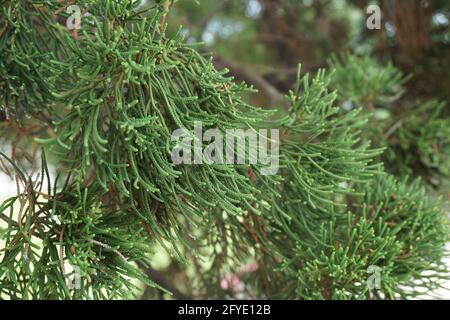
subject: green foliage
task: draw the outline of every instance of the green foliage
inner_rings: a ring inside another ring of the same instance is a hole
[[[308,75],[298,79],[296,90],[290,93],[291,106],[288,120],[285,126],[287,136],[282,145],[281,150],[284,182],[279,193],[283,195],[283,201],[279,204],[273,199],[274,207],[271,211],[277,216],[276,222],[281,226],[290,225],[295,230],[283,230],[289,233],[295,241],[299,241],[298,234],[308,234],[312,237],[303,237],[301,241],[312,244],[320,238],[315,223],[323,219],[327,220],[331,218],[333,207],[340,205],[338,194],[348,194],[356,191],[348,184],[352,182],[368,180],[379,170],[380,164],[371,164],[372,158],[378,154],[380,150],[369,150],[369,143],[360,143],[358,138],[361,129],[367,121],[367,117],[358,115],[361,110],[355,110],[343,116],[337,116],[340,109],[334,106],[335,94],[328,92],[327,87],[331,78],[322,70],[311,82]]]
[[[53,1],[14,1],[14,5],[8,1],[0,1],[0,38],[0,69],[1,73],[0,80],[0,108],[4,110],[7,116],[17,120],[23,117],[25,113],[42,119],[42,107],[50,104],[54,101],[51,96],[52,88],[52,76],[58,73],[57,66],[53,62],[59,51],[64,50],[57,31],[50,27],[54,23],[52,13],[60,7]],[[47,32],[35,32],[44,28]]]
[[[352,199],[349,212],[336,213],[331,221],[325,222],[318,228],[323,246],[313,246],[297,245],[292,253],[292,258],[284,262],[283,269],[286,273],[287,284],[282,286],[291,288],[293,297],[308,299],[364,299],[372,297],[368,287],[361,279],[368,279],[369,266],[376,266],[380,268],[381,289],[372,293],[373,297],[394,299],[413,297],[425,289],[433,290],[440,285],[438,279],[446,277],[446,265],[437,262],[446,254],[443,249],[448,237],[448,223],[440,211],[438,204],[426,198],[424,188],[420,186],[419,179],[410,184],[406,179],[398,183],[393,176],[380,175],[372,182],[363,187],[364,197]]]
[[[450,119],[444,116],[444,111],[445,103],[433,100],[416,106],[409,114],[402,117],[397,123],[393,125],[391,132],[386,138],[387,150],[385,156],[387,168],[399,175],[409,175],[413,173],[422,175],[431,184],[437,186],[441,183],[442,177],[450,177]]]
[[[395,67],[390,62],[385,66],[379,64],[375,59],[368,56],[359,57],[348,53],[340,60],[334,57],[332,65],[336,71],[333,78],[332,86],[338,90],[338,96],[343,103],[350,101],[357,106],[361,106],[367,111],[374,112],[374,117],[371,118],[370,125],[364,132],[364,138],[375,142],[375,146],[386,148],[386,151],[381,158],[385,164],[388,171],[398,176],[413,175],[421,175],[428,184],[435,186],[439,186],[443,177],[449,177],[450,155],[449,151],[450,121],[445,115],[445,103],[434,100],[422,103],[413,103],[403,99],[403,85],[407,78]]]
[[[144,271],[152,261],[151,256],[157,246],[163,246],[183,269],[191,264],[195,270],[186,275],[197,297],[235,297],[233,290],[223,290],[220,285],[229,272],[238,272],[246,262],[258,266],[244,275],[248,297],[271,298],[370,298],[365,283],[368,266],[376,265],[383,269],[383,293],[389,298],[415,296],[399,288],[419,278],[431,289],[443,276],[440,264],[448,231],[441,211],[429,201],[418,183],[396,182],[393,177],[380,176],[382,164],[373,160],[382,152],[371,148],[368,139],[360,139],[369,117],[358,109],[342,114],[335,104],[337,93],[328,91],[332,77],[322,69],[311,79],[298,73],[296,87],[289,95],[290,107],[285,117],[274,117],[275,112],[252,107],[241,97],[250,89],[226,76],[227,70],[217,71],[211,61],[186,44],[178,33],[168,37],[165,32],[166,7],[160,2],[139,13],[135,1],[78,2],[80,6],[89,4],[90,17],[85,17],[78,33],[70,32],[53,17],[58,9],[53,2],[3,1],[0,34],[0,99],[11,118],[0,124],[0,134],[17,130],[19,137],[27,125],[40,124],[43,128],[32,134],[43,148],[39,176],[34,179],[13,151],[11,158],[2,153],[2,170],[16,177],[20,194],[0,204],[0,219],[6,223],[0,255],[0,297],[19,299],[74,299],[134,298],[141,283],[165,293]],[[170,134],[177,129],[192,130],[197,120],[207,128],[281,128],[280,171],[274,176],[262,176],[259,165],[172,165],[170,154],[174,144]],[[387,81],[391,85],[403,83],[403,77],[390,67],[381,77],[370,60],[360,62],[369,69],[365,75],[354,67],[354,77],[344,79],[343,69],[338,72],[344,94],[385,103],[399,90],[399,85],[386,93],[378,81]],[[68,288],[67,281],[72,274],[65,271],[68,264],[80,268],[80,288]],[[58,178],[51,182],[46,154],[58,169]],[[353,83],[367,74],[376,78],[365,78],[362,94]],[[434,271],[432,278],[422,275],[422,271]],[[33,118],[23,117],[22,108]]]
[[[94,186],[81,190],[71,186],[69,180],[61,190],[57,190],[56,182],[52,189],[46,163],[43,156],[41,178],[35,181],[27,180],[22,172],[18,171],[24,191],[17,196],[4,201],[0,210],[9,227],[3,233],[5,252],[1,262],[0,275],[0,293],[2,298],[21,299],[83,299],[87,298],[104,299],[118,297],[131,297],[136,286],[127,279],[136,278],[149,285],[155,285],[146,275],[132,264],[136,261],[146,261],[145,254],[151,251],[152,240],[148,239],[139,221],[130,219],[124,209],[111,209],[111,205],[103,203],[101,196],[105,193]],[[80,288],[68,288],[69,282],[75,283],[76,276],[80,276]],[[80,272],[76,275],[67,269],[78,267]],[[47,184],[49,189],[42,193]]]
[[[396,100],[403,95],[404,91],[403,85],[410,78],[404,76],[390,61],[386,65],[382,65],[373,58],[367,55],[360,56],[348,53],[339,57],[334,56],[330,61],[331,67],[335,69],[335,73],[332,86],[338,90],[341,98],[348,100],[357,105],[372,109],[373,108],[379,106],[385,107]]]

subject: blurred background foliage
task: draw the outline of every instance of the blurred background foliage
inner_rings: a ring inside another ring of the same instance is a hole
[[[405,73],[413,73],[414,77],[407,85],[409,90],[406,99],[411,100],[418,98],[434,98],[449,99],[449,53],[450,36],[449,32],[450,6],[448,1],[394,0],[373,1],[345,0],[201,0],[201,5],[191,0],[180,0],[172,7],[169,17],[169,25],[174,33],[180,24],[184,27],[182,31],[189,42],[202,42],[203,50],[213,52],[217,59],[216,64],[229,67],[236,76],[251,83],[241,68],[261,77],[281,92],[285,92],[290,89],[295,81],[296,64],[301,63],[304,71],[314,71],[321,67],[326,67],[330,55],[343,53],[349,50],[359,54],[369,54],[381,62],[393,61],[394,65]],[[379,5],[382,11],[382,30],[369,30],[366,26],[366,6],[371,3]],[[260,105],[267,105],[267,100],[255,98]]]

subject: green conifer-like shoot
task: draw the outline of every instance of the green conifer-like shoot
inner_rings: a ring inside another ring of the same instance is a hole
[[[251,262],[258,267],[243,276],[250,298],[339,299],[406,298],[415,296],[417,283],[431,290],[447,275],[442,263],[449,234],[444,214],[427,196],[419,181],[398,180],[384,172],[379,158],[383,149],[370,147],[370,138],[361,133],[371,116],[357,108],[344,114],[336,103],[337,93],[329,90],[332,74],[322,69],[314,76],[298,74],[297,85],[288,95],[290,106],[286,116],[277,116],[275,111],[253,107],[244,100],[244,93],[252,89],[215,69],[211,60],[186,43],[179,33],[169,37],[165,34],[167,7],[160,3],[143,12],[136,1],[76,1],[86,13],[78,30],[68,30],[64,22],[71,16],[64,1],[2,0],[0,4],[0,111],[6,115],[0,125],[0,139],[5,147],[0,155],[0,169],[16,180],[19,194],[0,203],[0,299],[98,299],[139,297],[144,285],[169,295],[171,290],[160,286],[147,272],[157,247],[162,246],[182,268],[194,268],[188,274],[194,291],[185,293],[196,298],[224,298],[233,293],[221,288],[221,279]],[[188,164],[172,165],[171,152],[175,144],[170,135],[177,129],[193,130],[196,122],[201,122],[205,128],[232,129],[280,129],[280,168],[276,175],[263,175],[259,164]],[[380,291],[372,292],[366,284],[369,266],[377,266],[382,274]],[[433,152],[424,146],[423,163],[447,172]],[[397,83],[401,77],[394,72],[385,74],[388,79],[371,80]],[[350,84],[341,88],[348,98],[358,98]],[[406,127],[397,133],[400,139],[414,133]],[[79,274],[79,283],[75,288],[70,281]],[[26,150],[34,150],[33,158]]]

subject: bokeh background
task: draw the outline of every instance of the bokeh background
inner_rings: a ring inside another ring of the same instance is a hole
[[[407,83],[407,94],[404,99],[411,99],[428,97],[448,100],[450,96],[449,50],[450,38],[449,28],[450,2],[445,0],[390,0],[376,1],[352,0],[201,0],[201,5],[191,0],[175,1],[169,16],[169,27],[172,32],[176,32],[181,24],[183,33],[189,43],[204,42],[199,48],[214,55],[218,67],[228,67],[238,80],[244,80],[260,89],[261,93],[255,97],[255,103],[264,106],[277,102],[278,97],[273,89],[283,93],[292,87],[295,80],[297,64],[301,62],[303,71],[314,71],[322,67],[327,67],[331,55],[340,54],[349,50],[361,54],[369,54],[383,62],[390,60],[401,70],[406,73],[414,73],[414,77]],[[382,28],[378,30],[369,30],[366,25],[367,16],[366,9],[369,4],[377,4],[381,10]]]

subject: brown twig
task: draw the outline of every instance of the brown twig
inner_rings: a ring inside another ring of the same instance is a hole
[[[161,33],[163,32],[169,10],[170,4],[170,0],[165,0],[163,4],[163,15],[161,20],[160,23],[159,29]]]
[[[288,108],[289,104],[286,98],[274,86],[262,77],[258,75],[244,67],[232,61],[226,59],[221,56],[214,54],[214,62],[217,68],[220,69],[227,67],[230,71],[231,74],[235,76],[239,80],[244,81],[251,85],[253,85],[260,90],[269,97],[271,105],[275,105],[281,103],[284,107]]]

